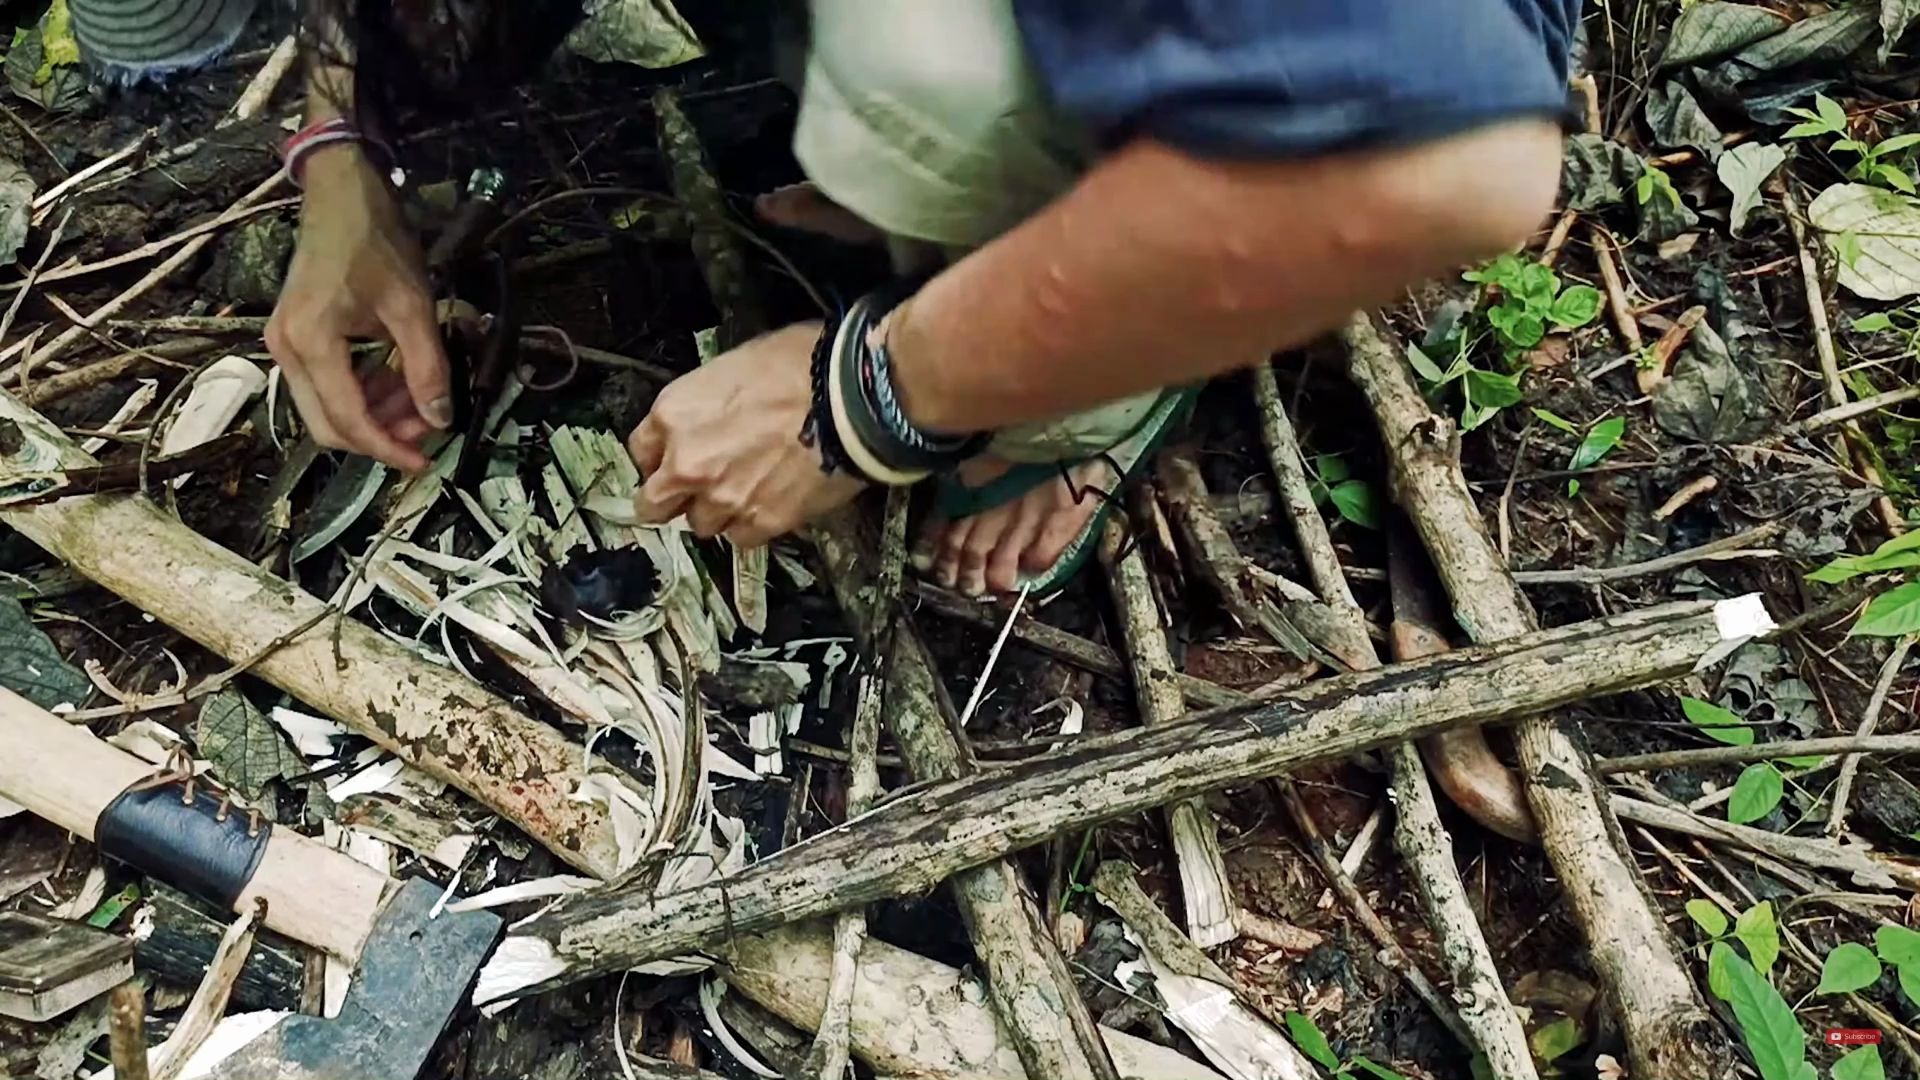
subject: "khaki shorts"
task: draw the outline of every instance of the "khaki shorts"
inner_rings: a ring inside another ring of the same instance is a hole
[[[795,140],[795,155],[807,175],[829,198],[895,237],[896,259],[956,258],[1013,228],[1069,188],[1092,155],[1080,132],[1053,110],[1026,57],[1008,0],[813,0],[811,38]],[[993,440],[992,451],[1013,460],[1050,462],[1091,456],[1116,444],[1137,427],[1160,395],[1155,391],[1067,417],[1004,429]]]

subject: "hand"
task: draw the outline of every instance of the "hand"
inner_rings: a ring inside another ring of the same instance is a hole
[[[265,331],[267,344],[311,433],[320,444],[367,455],[407,471],[421,471],[429,464],[418,445],[431,430],[448,428],[453,418],[447,361],[418,247],[383,179],[354,146],[345,145],[316,152],[305,165],[306,192],[299,242],[280,299]],[[396,345],[393,361],[362,380],[355,376],[348,342],[354,338],[385,338]]]
[[[810,360],[822,324],[811,322],[788,326],[734,349],[667,385],[629,440],[629,449],[645,481],[635,500],[640,519],[662,524],[684,513],[695,534],[705,538],[723,534],[739,547],[754,547],[796,529],[815,516],[854,498],[863,482],[844,473],[825,474],[818,451],[798,439],[811,402]]]

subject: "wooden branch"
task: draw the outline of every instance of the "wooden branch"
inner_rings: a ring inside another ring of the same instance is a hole
[[[1707,561],[1776,556],[1775,550],[1747,546],[1765,542],[1784,530],[1789,522],[1783,518],[1691,548],[1635,563],[1612,567],[1587,567],[1559,570],[1515,571],[1510,576],[1515,582],[1525,585],[1560,584],[1590,585],[1613,583],[1664,573]]]
[[[1749,744],[1744,746],[1722,745],[1599,759],[1594,762],[1595,773],[1602,776],[1670,768],[1690,768],[1718,764],[1736,764],[1792,757],[1845,753],[1852,754],[1875,753],[1903,754],[1920,752],[1920,734],[1845,736]]]
[[[1643,1076],[1721,1076],[1731,1067],[1724,1041],[1717,1036],[1662,921],[1652,907],[1631,861],[1618,845],[1597,786],[1577,745],[1551,721],[1538,717],[1518,724],[1516,740],[1531,808],[1543,844],[1589,942],[1593,962],[1622,1021],[1632,1070]],[[1485,643],[1523,634],[1536,625],[1533,612],[1493,546],[1457,463],[1457,437],[1449,421],[1434,415],[1414,385],[1400,353],[1366,315],[1358,315],[1344,332],[1352,377],[1371,404],[1381,428],[1397,496],[1419,532],[1452,599],[1456,619],[1474,640]]]
[[[222,343],[212,338],[192,337],[157,343],[151,347],[135,349],[59,374],[36,379],[17,396],[24,404],[37,408],[99,385],[151,368],[163,367],[165,361],[181,361],[183,370],[192,367],[186,363],[218,349]]]
[[[139,982],[131,980],[114,988],[110,995],[109,1012],[109,1030],[110,1056],[116,1080],[149,1080],[150,1075],[145,1027],[146,988]]]
[[[1783,439],[1816,433],[1832,426],[1849,423],[1878,411],[1920,399],[1920,386],[1910,386],[1826,409],[1803,420],[1782,427],[1778,433]]]
[[[1588,237],[1602,280],[1608,309],[1624,350],[1630,354],[1639,354],[1644,344],[1642,334],[1627,297],[1619,267],[1615,260],[1616,248],[1609,233],[1597,223],[1589,219],[1586,223]]]
[[[986,975],[987,990],[1017,1057],[1031,1077],[1109,1080],[1116,1072],[1075,984],[1066,959],[1047,932],[1030,888],[1010,860],[981,860],[986,864],[955,874],[951,885]],[[928,652],[908,621],[894,629],[886,689],[887,716],[895,741],[915,780],[954,782],[979,775],[970,751],[957,734],[958,727]],[[872,599],[878,588],[857,510],[850,507],[812,525],[809,531],[830,583],[859,636],[867,643],[885,637],[885,627],[874,624]],[[882,1069],[882,1063],[862,1050],[869,1063]]]
[[[861,953],[853,1009],[852,1040],[858,1054],[880,1075],[961,1080],[1053,1080],[1053,1075],[1026,1069],[1005,1026],[984,1003],[982,989],[972,976],[870,937]],[[817,1026],[826,994],[831,958],[830,934],[825,923],[806,923],[737,939],[724,958],[722,969],[729,985],[789,1023],[805,1028]],[[1106,1028],[1097,1028],[1119,1076],[1141,1080],[1221,1080],[1220,1074],[1172,1049]],[[1044,1006],[1045,987],[1034,985],[1024,988],[1023,1001]]]
[[[1106,569],[1133,672],[1136,699],[1143,724],[1150,728],[1178,721],[1184,704],[1170,677],[1174,668],[1161,624],[1161,614],[1139,545],[1133,545],[1124,558],[1114,561],[1125,539],[1119,522],[1110,522],[1102,541],[1101,558]],[[1163,815],[1179,873],[1188,933],[1200,948],[1210,948],[1233,940],[1238,934],[1232,915],[1235,906],[1219,846],[1217,825],[1202,798],[1194,797],[1163,807]]]
[[[259,901],[253,909],[241,915],[230,925],[221,941],[211,965],[171,1035],[150,1055],[151,1080],[173,1080],[181,1074],[189,1060],[212,1033],[225,1013],[228,998],[252,947],[260,920],[265,915],[266,901]]]
[[[83,574],[220,656],[252,663],[249,671],[378,743],[431,775],[455,785],[527,832],[572,865],[603,878],[615,873],[618,848],[611,823],[603,812],[570,796],[584,778],[584,748],[453,670],[430,663],[355,620],[341,618],[323,602],[197,534],[145,499],[131,496],[84,496],[22,510],[0,510],[1,520]],[[26,438],[21,452],[0,457],[0,488],[47,469],[97,465],[48,421],[0,391],[0,423],[16,424]]]
[[[1093,673],[1124,681],[1129,677],[1128,669],[1118,654],[1106,646],[1044,623],[1024,612],[1013,624],[1011,636],[1037,651]],[[918,579],[906,582],[907,592],[925,609],[988,629],[998,630],[1006,621],[1006,613],[992,601],[973,600]],[[1174,680],[1187,704],[1197,709],[1247,704],[1252,696],[1185,673],[1175,673]]]
[[[1621,820],[1739,847],[1804,866],[1844,873],[1860,884],[1883,888],[1903,887],[1910,891],[1920,891],[1920,867],[1897,860],[1878,858],[1857,847],[1851,847],[1828,840],[1789,836],[1706,817],[1682,808],[1670,807],[1621,795],[1611,796],[1611,807]]]
[[[1277,773],[1457,726],[1508,719],[1605,693],[1644,686],[1689,669],[1721,640],[1712,604],[1663,606],[1447,654],[1420,662],[1327,679],[1254,706],[1199,714],[1178,723],[1080,740],[1061,750],[905,793],[862,818],[767,858],[720,882],[660,896],[629,888],[567,898],[510,933],[502,950],[536,958],[553,972],[541,988],[719,944],[735,935],[931,887],[948,877],[1063,833]],[[1718,605],[1723,615],[1758,602],[1748,597]]]
[[[1893,683],[1900,673],[1914,643],[1914,635],[1907,635],[1897,641],[1883,664],[1855,737],[1866,738],[1873,735]],[[1838,837],[1844,832],[1849,799],[1859,764],[1859,757],[1853,753],[1843,757],[1831,801],[1831,809],[1823,831],[1830,837]]]
[[[55,485],[46,490],[17,498],[0,500],[0,507],[15,509],[52,502],[80,495],[135,491],[140,477],[140,463],[135,459],[99,466],[70,468],[56,475]],[[254,437],[250,432],[231,432],[169,455],[154,458],[145,465],[149,482],[163,482],[207,468],[253,445]]]

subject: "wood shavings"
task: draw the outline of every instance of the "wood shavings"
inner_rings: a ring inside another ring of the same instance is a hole
[[[288,738],[298,752],[309,757],[327,757],[332,755],[334,750],[333,740],[348,735],[347,729],[334,721],[277,705],[269,711],[268,717]]]
[[[211,364],[197,377],[178,413],[166,430],[155,456],[166,457],[201,445],[224,433],[250,401],[266,388],[266,376],[256,364],[240,356],[229,355]],[[173,479],[172,484],[177,489],[191,477],[187,474]]]

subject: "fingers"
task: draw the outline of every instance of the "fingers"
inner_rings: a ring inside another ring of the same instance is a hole
[[[400,367],[415,411],[436,429],[444,430],[451,426],[454,417],[448,362],[431,300],[422,292],[403,290],[390,301],[391,309],[381,312],[381,319],[400,354]]]
[[[418,448],[403,442],[376,422],[369,408],[360,382],[352,368],[349,349],[345,340],[337,338],[301,355],[302,365],[318,407],[324,414],[337,442],[331,444],[316,430],[316,438],[326,443],[362,453],[409,472],[423,471],[429,463]]]
[[[677,482],[664,471],[655,471],[642,485],[635,495],[636,516],[640,522],[647,524],[664,524],[679,516],[687,507],[691,499],[691,491]]]
[[[649,479],[660,470],[666,446],[665,434],[660,423],[655,420],[654,414],[650,413],[636,428],[628,440],[628,449],[641,475]]]

